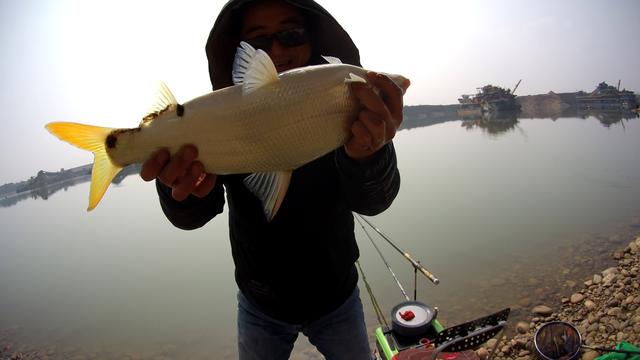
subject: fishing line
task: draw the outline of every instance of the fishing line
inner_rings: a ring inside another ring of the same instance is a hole
[[[360,264],[359,260],[357,260],[356,263],[361,274],[364,283],[371,300],[378,322],[382,326],[384,323],[384,326],[388,327],[388,324],[384,315],[383,311],[381,307],[378,303],[367,280],[364,272]]]
[[[409,301],[410,299],[401,283],[387,261],[383,255],[362,223],[358,218],[359,216],[356,217],[356,219],[366,235],[377,252],[389,271],[397,284],[406,300]]]

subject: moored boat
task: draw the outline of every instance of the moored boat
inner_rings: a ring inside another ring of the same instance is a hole
[[[493,115],[503,113],[519,113],[521,109],[520,105],[516,100],[514,93],[520,83],[520,80],[513,89],[515,90],[505,89],[491,84],[478,88],[478,92],[474,95],[463,95],[458,99],[459,103],[459,115],[464,119],[472,117],[477,117],[481,115]]]
[[[579,110],[590,110],[613,111],[625,111],[637,109],[638,103],[636,96],[633,92],[625,89],[619,91],[619,85],[616,87],[609,85],[605,82],[601,82],[592,93],[586,93],[581,91],[576,94],[576,102]]]

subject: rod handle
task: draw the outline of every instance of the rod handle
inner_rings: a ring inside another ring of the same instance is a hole
[[[436,285],[441,281],[437,278],[429,271],[411,257],[408,253],[404,252],[403,254],[406,259],[410,261],[410,263],[426,277]]]

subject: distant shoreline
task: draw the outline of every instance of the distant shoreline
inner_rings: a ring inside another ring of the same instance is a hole
[[[516,117],[521,119],[575,117],[583,117],[589,115],[604,113],[614,114],[616,111],[586,111],[579,109],[576,98],[581,92],[561,93],[555,93],[552,91],[546,94],[529,95],[519,96],[515,99],[520,105],[522,110]],[[443,105],[410,105],[404,107],[404,119],[400,129],[409,129],[417,127],[433,125],[449,121],[463,120],[458,112],[459,104],[447,104]],[[628,113],[623,111],[618,113],[624,116],[632,117],[633,113],[630,109]],[[636,96],[638,104],[640,102],[640,93]]]
[[[91,181],[92,164],[87,164],[69,169],[62,169],[57,172],[52,172],[40,171],[28,180],[7,184],[0,186],[0,207],[7,207],[29,198],[41,198],[45,199],[57,192],[72,186]],[[114,178],[113,183],[119,183],[124,180],[127,176],[140,173],[141,164],[135,164],[126,167]]]
[[[522,109],[516,118],[543,118],[580,117],[586,115],[579,111],[576,101],[576,96],[581,92],[563,93],[555,93],[551,91],[545,94],[517,96],[516,100],[520,105]],[[0,185],[0,202],[6,201],[24,194],[40,190],[47,185],[51,185],[58,182],[72,181],[76,178],[90,175],[92,164],[87,164],[73,168],[52,172],[41,170],[34,176],[27,180]],[[459,104],[448,104],[444,105],[408,105],[403,108],[404,118],[399,130],[433,125],[449,121],[463,120],[458,113]],[[131,171],[123,171],[125,176],[139,171],[139,165]],[[638,101],[640,104],[640,94],[636,94]]]

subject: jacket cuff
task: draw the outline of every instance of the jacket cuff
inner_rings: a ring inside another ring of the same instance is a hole
[[[199,204],[203,200],[192,195],[189,195],[185,200],[181,201],[175,200],[172,196],[172,189],[168,186],[161,183],[160,181],[156,180],[156,185],[157,191],[159,195],[162,206],[175,211],[186,210],[191,209]]]
[[[385,145],[377,152],[364,164],[357,161],[349,157],[346,153],[343,146],[336,150],[336,164],[340,172],[345,176],[352,179],[365,182],[378,179],[385,177],[392,168],[395,151],[391,141]]]

